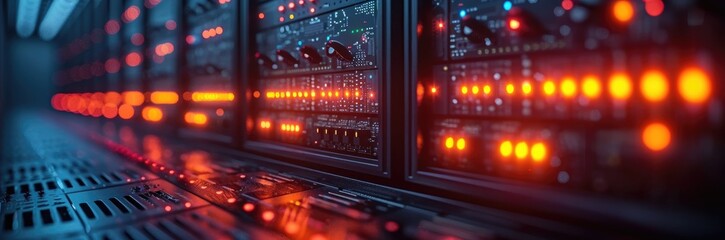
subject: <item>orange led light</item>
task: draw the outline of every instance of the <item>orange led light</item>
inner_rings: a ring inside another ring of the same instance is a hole
[[[506,92],[510,95],[514,93],[515,88],[513,84],[510,83],[505,86],[505,88]]]
[[[649,149],[653,151],[659,151],[663,150],[668,147],[671,141],[671,133],[668,127],[662,123],[655,122],[647,125],[644,129],[642,133],[642,140],[645,146]]]
[[[485,95],[489,95],[490,94],[492,90],[490,86],[491,85],[484,85],[483,90],[483,91]]]
[[[562,81],[560,85],[560,90],[561,94],[565,97],[570,98],[575,96],[577,92],[577,88],[576,83],[574,79],[570,77],[565,77]]]
[[[466,146],[466,142],[465,139],[461,138],[459,138],[456,142],[456,148],[459,150],[464,150]]]
[[[260,121],[260,128],[264,129],[268,129],[271,128],[271,122],[269,121]]]
[[[118,111],[117,105],[116,105],[112,103],[106,103],[102,108],[102,115],[107,118],[110,119],[117,117]]]
[[[445,140],[445,146],[447,149],[451,149],[453,148],[455,143],[453,142],[455,142],[453,138],[451,137],[447,137]]]
[[[651,70],[644,73],[641,80],[640,85],[640,89],[642,94],[645,99],[651,102],[660,102],[664,100],[667,96],[669,91],[669,87],[668,82],[665,75],[661,72],[657,70]]]
[[[589,75],[591,76],[585,76],[582,82],[582,92],[585,96],[594,99],[592,98],[597,98],[600,96],[601,92],[601,84],[598,78],[595,76]]]
[[[431,87],[430,90],[430,92],[434,94],[437,93],[437,88],[435,87]]]
[[[528,146],[529,145],[525,142],[520,142],[516,144],[514,149],[514,153],[517,159],[523,159],[527,156],[529,151]]]
[[[235,96],[233,93],[225,92],[193,92],[191,97],[192,101],[197,102],[229,102],[234,100]],[[289,96],[289,92],[287,92],[288,94],[288,98]]]
[[[263,220],[268,222],[273,220],[275,216],[275,214],[271,211],[264,211],[262,214],[262,218]]]
[[[682,71],[679,76],[678,83],[678,91],[682,98],[687,102],[693,104],[701,104],[708,100],[711,94],[712,88],[710,79],[708,75],[701,69],[695,67],[691,67]]]
[[[124,103],[133,106],[139,106],[143,104],[144,100],[144,94],[139,91],[128,91],[122,93]]]
[[[188,112],[184,115],[184,119],[186,123],[196,125],[204,125],[207,123],[208,119],[207,115],[203,113],[193,112]]]
[[[135,111],[132,105],[128,104],[122,104],[118,109],[118,116],[123,119],[130,119],[134,116],[135,112]]]
[[[468,87],[466,86],[462,86],[460,91],[461,91],[462,94],[466,95],[468,92]]]
[[[480,88],[476,85],[477,86],[473,86],[471,90],[472,94],[476,95],[477,94],[480,92]]]
[[[616,73],[610,78],[608,87],[610,94],[614,99],[619,100],[627,100],[631,96],[632,92],[632,83],[628,75],[621,73]]]
[[[502,157],[510,157],[513,152],[513,146],[512,142],[507,140],[508,141],[504,141],[500,144],[499,151]]]
[[[617,0],[613,5],[612,9],[612,13],[614,17],[614,19],[620,23],[627,23],[631,21],[634,17],[635,13],[634,5],[628,0]]]
[[[250,212],[254,210],[255,208],[254,204],[250,203],[245,203],[243,206],[243,210],[246,212]]]
[[[529,95],[532,91],[532,86],[530,82],[526,81],[522,83],[521,90],[524,94],[525,95]]]
[[[546,158],[547,154],[547,149],[545,144],[539,142],[532,145],[531,149],[531,156],[532,160],[536,162],[540,162],[544,160]]]
[[[555,91],[556,91],[556,87],[553,81],[549,80],[548,80],[544,82],[543,87],[543,91],[546,96],[550,96],[554,95]]]
[[[144,107],[142,110],[142,115],[143,119],[144,119],[151,122],[156,122],[160,121],[163,117],[163,112],[160,108],[156,107],[152,107],[148,106],[150,107]]]
[[[517,30],[521,28],[521,22],[517,19],[510,19],[508,25],[511,30]]]
[[[152,92],[150,96],[150,101],[155,104],[174,104],[178,102],[179,98],[178,94],[176,92],[166,91],[155,91],[157,92]]]

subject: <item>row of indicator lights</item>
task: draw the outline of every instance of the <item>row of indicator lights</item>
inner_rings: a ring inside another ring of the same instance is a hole
[[[203,39],[207,39],[222,35],[224,31],[223,27],[219,26],[215,27],[208,29],[202,31],[202,35],[201,35]]]
[[[464,138],[460,138],[456,139],[453,137],[447,137],[444,142],[444,147],[447,149],[454,149],[454,148],[460,151],[465,150],[466,146],[466,141]]]
[[[294,10],[298,5],[301,6],[305,4],[305,0],[298,0],[296,4],[294,1],[288,2],[285,8],[285,5],[280,5],[276,8],[279,12],[283,12],[286,10]],[[316,0],[307,0],[307,2],[312,3],[316,2],[314,1]]]
[[[124,57],[125,63],[128,67],[135,67],[139,66],[143,62],[143,58],[140,52],[130,52]],[[115,73],[120,72],[121,64],[117,59],[113,58],[109,58],[103,65],[103,69],[108,73]],[[157,45],[155,48],[155,52],[157,56],[165,56],[174,52],[174,45],[169,42],[168,42]],[[86,79],[90,78],[90,73],[93,72],[96,77],[102,75],[102,71],[99,66],[91,70],[86,71],[86,74],[76,74],[79,75],[87,75],[84,77],[78,76],[73,79],[75,80],[82,79]],[[84,67],[88,69],[90,68],[91,64],[87,64],[78,67],[81,71]]]
[[[357,138],[359,137],[359,132],[357,131],[354,132],[354,137]],[[344,136],[348,136],[348,131],[346,130],[342,132]],[[325,128],[324,130],[324,134],[328,134],[329,133],[329,129]],[[334,135],[338,135],[338,131],[336,128],[333,132]],[[320,128],[316,128],[316,133],[320,134]]]
[[[300,125],[296,124],[281,124],[280,127],[281,131],[286,132],[300,132]]]
[[[51,100],[52,107],[57,110],[81,114],[87,116],[112,118],[119,117],[123,119],[129,119],[133,117],[135,113],[134,107],[140,106],[147,100],[153,104],[162,105],[167,105],[176,104],[179,100],[179,96],[176,92],[168,91],[160,91],[150,92],[148,100],[141,91],[128,91],[121,93],[116,92],[76,93],[67,94],[61,93],[55,94]],[[153,122],[160,121],[163,117],[163,112],[160,108],[149,106],[142,109],[142,117],[146,120]],[[228,100],[230,93],[217,93],[195,92],[192,94],[200,94],[204,96],[209,94],[226,96]],[[189,123],[203,125],[206,121],[201,121],[199,117]],[[220,108],[215,112],[219,116],[224,115],[224,110]],[[212,97],[207,97],[200,100],[203,101],[212,101]]]
[[[201,126],[206,125],[208,121],[208,118],[206,114],[199,112],[189,112],[185,113],[184,118],[185,122],[189,124]]]
[[[632,21],[636,14],[635,4],[629,0],[617,0],[612,3],[611,8],[611,13],[614,20],[619,24],[626,24]],[[648,15],[655,17],[660,15],[664,10],[664,3],[660,0],[643,0],[645,4],[645,10]],[[521,29],[523,25],[522,21],[516,18],[509,18],[507,25],[509,29],[515,31]],[[571,10],[574,6],[574,0],[565,0],[560,4],[564,10]],[[504,10],[508,11],[512,9],[513,5],[511,1],[504,1],[503,6]],[[459,14],[462,18],[466,15],[466,11],[462,10]],[[438,28],[442,29],[444,26],[442,22],[438,22]]]
[[[316,98],[318,94],[316,91],[303,91],[305,92],[299,91],[270,91],[265,94],[268,99],[294,98]],[[357,90],[353,92],[349,91],[345,91],[341,93],[340,91],[320,91],[319,95],[323,98],[330,97],[328,98],[335,97],[340,97],[349,98],[354,97],[358,98],[362,96],[361,92]],[[374,93],[370,93],[368,97],[374,97]]]
[[[529,157],[535,162],[540,162],[544,160],[547,156],[548,152],[546,144],[542,142],[538,142],[534,143],[529,147],[529,143],[522,141],[518,142],[514,145],[513,141],[507,140],[500,142],[499,148],[499,152],[502,157],[507,158],[514,157],[520,160],[526,159]]]
[[[297,5],[295,2],[289,2],[286,6],[284,5],[279,5],[277,8],[278,12],[283,13],[287,10],[293,10]],[[263,20],[266,16],[263,12],[259,12],[261,13],[258,13],[258,18]],[[314,13],[316,12],[316,8],[314,7],[310,7],[309,10],[310,13]],[[295,18],[295,14],[289,14],[288,17],[291,21]],[[298,5],[300,6],[304,5],[305,1],[303,0],[298,0]],[[282,16],[278,18],[280,22],[284,22],[285,20],[284,16]],[[313,0],[308,0],[308,2],[312,3],[315,1]]]
[[[129,159],[145,164],[150,169],[160,171],[167,174],[161,176],[166,176],[175,177],[181,180],[189,179],[187,183],[198,186],[202,189],[208,189],[219,195],[223,194],[227,190],[222,188],[216,187],[217,191],[209,189],[210,185],[217,185],[214,183],[197,178],[194,176],[188,176],[183,173],[184,172],[165,167],[163,163],[157,162],[144,155],[136,153],[128,148],[115,142],[109,140],[104,143],[113,150]],[[257,207],[253,202],[243,202],[234,197],[230,197],[225,200],[229,204],[241,205],[240,207],[244,212],[251,213],[257,211],[261,219],[266,222],[270,222],[274,220],[276,216],[275,212],[271,210],[265,210],[261,207]],[[183,206],[186,208],[192,208],[192,202],[185,202]],[[168,212],[173,210],[172,206],[166,205],[163,210]],[[313,235],[313,239],[327,239],[322,235]],[[192,152],[191,157],[199,157],[199,155]],[[248,176],[241,174],[239,176],[242,180]],[[139,179],[145,180],[146,176]],[[129,182],[132,180],[128,179],[126,180]],[[301,203],[296,205],[301,205]]]
[[[192,93],[191,94],[191,101],[196,102],[229,102],[234,101],[235,97],[234,93],[228,92],[194,92]]]
[[[602,81],[596,75],[586,75],[578,83],[574,77],[564,77],[559,83],[558,89],[554,80],[546,80],[541,85],[541,92],[546,96],[554,96],[558,91],[560,96],[567,98],[571,98],[577,96],[579,89],[583,96],[594,99],[600,97],[604,90]],[[687,68],[681,72],[677,82],[677,89],[679,94],[686,102],[694,104],[700,104],[705,102],[709,99],[712,92],[711,81],[707,73],[698,68]],[[661,71],[655,70],[651,70],[644,73],[641,78],[639,87],[642,97],[651,102],[660,102],[666,99],[669,94],[670,89],[667,77]],[[626,74],[618,73],[611,76],[607,84],[607,89],[611,97],[618,100],[626,100],[631,97],[634,88],[631,78]],[[459,88],[460,95],[477,95],[481,94],[485,96],[489,95],[493,92],[492,85],[488,84],[482,85],[464,85]],[[523,95],[529,95],[534,91],[531,82],[526,81],[522,83],[519,89]],[[512,83],[505,84],[505,92],[510,95],[514,94],[517,90],[516,86]],[[438,90],[435,86],[430,88],[431,93],[436,94]]]

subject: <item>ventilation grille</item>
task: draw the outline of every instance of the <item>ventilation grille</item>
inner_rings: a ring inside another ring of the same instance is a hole
[[[3,239],[22,238],[37,238],[45,236],[49,238],[61,234],[69,234],[73,233],[82,234],[83,230],[82,224],[77,218],[72,208],[60,189],[55,191],[42,193],[36,192],[23,195],[16,195],[3,204],[3,208],[0,212],[0,235]]]
[[[136,182],[154,178],[151,174],[145,174],[140,171],[132,169],[120,169],[122,170],[111,171],[93,174],[78,175],[70,174],[63,174],[63,176],[59,176],[60,182],[64,190],[69,193],[104,187],[117,185]]]
[[[163,218],[155,218],[144,222],[123,227],[91,232],[91,236],[96,239],[129,239],[133,240],[148,239],[284,239],[281,235],[269,232],[249,226],[232,225],[239,222],[233,216],[216,207],[209,206],[202,208],[171,215],[164,216]]]
[[[36,181],[49,179],[53,178],[52,172],[45,164],[41,163],[28,163],[24,164],[12,164],[1,173],[3,185],[7,185],[15,183]]]
[[[147,217],[165,214],[198,207],[208,205],[206,201],[182,190],[173,185],[162,180],[155,180],[149,182],[139,183],[95,190],[72,193],[68,195],[81,218],[86,222],[87,227],[91,230],[101,227],[116,225],[123,222],[130,222]]]

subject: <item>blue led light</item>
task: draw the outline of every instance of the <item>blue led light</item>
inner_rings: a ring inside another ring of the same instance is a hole
[[[298,46],[302,46],[302,41],[300,40],[297,42]]]
[[[509,1],[505,1],[503,4],[503,6],[504,10],[508,11],[511,10],[512,6],[512,3]]]
[[[465,10],[461,10],[459,13],[459,16],[462,18],[466,16],[466,11]]]

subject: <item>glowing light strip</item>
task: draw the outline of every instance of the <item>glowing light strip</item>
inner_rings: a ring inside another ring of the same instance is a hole
[[[18,15],[16,23],[16,31],[20,37],[26,38],[32,35],[35,29],[36,24],[41,1],[39,0],[25,0],[19,1],[18,10]]]
[[[68,18],[75,8],[79,1],[80,0],[54,0],[40,25],[39,30],[39,34],[42,39],[47,41],[53,39],[58,33],[67,20]]]

